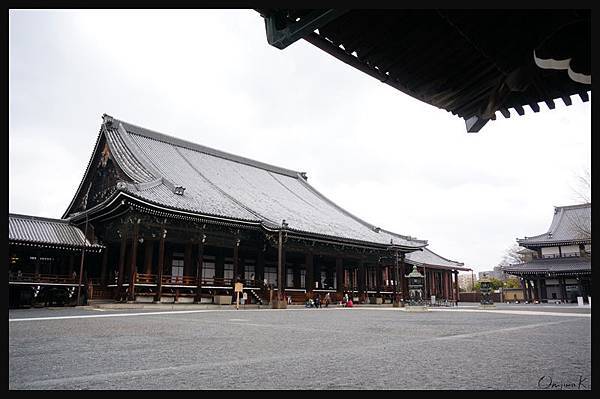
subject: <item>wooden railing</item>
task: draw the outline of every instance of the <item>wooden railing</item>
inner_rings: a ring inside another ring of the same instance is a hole
[[[67,275],[46,274],[24,273],[9,275],[9,282],[24,282],[47,283],[54,283],[73,284],[77,284],[79,280],[77,276]],[[85,280],[81,282],[85,284]]]
[[[192,276],[177,276],[163,275],[162,278],[162,284],[165,285],[173,284],[182,285],[189,285],[191,286],[196,285],[196,278]]]
[[[136,283],[143,284],[156,284],[157,280],[157,275],[153,274],[147,274],[137,273],[136,276]]]

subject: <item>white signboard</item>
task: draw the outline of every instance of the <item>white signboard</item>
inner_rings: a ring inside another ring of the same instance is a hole
[[[435,295],[431,295],[431,304],[435,304],[436,299]]]
[[[584,306],[583,296],[582,298],[582,296],[578,296],[577,298],[578,306]]]

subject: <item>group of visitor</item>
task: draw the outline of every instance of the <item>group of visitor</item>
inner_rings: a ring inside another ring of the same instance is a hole
[[[326,294],[322,300],[320,294],[316,294],[314,298],[307,298],[305,305],[306,308],[322,308],[323,306],[328,307],[331,302],[331,298],[329,293],[326,293]]]

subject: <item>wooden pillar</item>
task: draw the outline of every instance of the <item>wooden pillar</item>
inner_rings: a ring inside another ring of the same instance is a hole
[[[376,290],[378,294],[380,294],[383,280],[383,274],[381,261],[376,262]]]
[[[293,270],[293,287],[296,288],[301,288],[300,268],[300,267],[296,262],[292,264]]]
[[[524,301],[528,299],[526,287],[525,280],[522,276],[520,279],[520,282],[523,294]]]
[[[216,254],[215,259],[215,277],[223,279],[224,277],[224,271],[225,257],[223,249],[219,247]]]
[[[526,281],[528,296],[528,301],[531,302],[533,301],[532,289],[531,285],[531,282],[528,278]]]
[[[364,279],[365,275],[363,270],[364,266],[362,259],[357,262],[358,263],[356,271],[357,283],[357,287],[358,295],[361,299],[362,301],[364,294],[365,291],[364,286]]]
[[[256,274],[255,278],[260,282],[264,282],[264,254],[263,249],[264,248],[260,247],[257,252],[257,257],[255,274]]]
[[[454,271],[454,298],[455,304],[458,304],[459,300],[459,292],[458,275],[458,271]]]
[[[74,254],[70,254],[69,259],[69,264],[68,273],[67,273],[69,277],[71,279],[74,268]],[[38,251],[36,254],[35,268],[35,272],[36,274],[40,274],[40,262],[41,252]]]
[[[533,287],[532,288],[533,296],[533,300],[536,301],[536,300],[539,301],[538,295],[537,290],[538,292],[538,288],[537,279],[533,279],[529,281]],[[533,286],[534,284],[535,281],[535,286]]]
[[[243,279],[240,272],[239,263],[239,245],[240,241],[241,240],[237,239],[234,241],[233,252],[233,278],[234,282],[239,281]]]
[[[565,277],[560,277],[559,280],[560,287],[561,291],[561,295],[564,302],[568,302],[568,300],[566,288],[566,284]]]
[[[310,252],[305,254],[306,279],[306,286],[307,292],[312,292],[314,288],[314,257],[312,252]]]
[[[145,250],[144,254],[145,274],[152,274],[152,263],[154,242],[155,241],[149,239],[145,240],[144,248]]]
[[[108,244],[104,249],[102,255],[101,265],[100,284],[105,286],[106,282],[107,274],[108,254],[109,246],[108,248]]]
[[[541,283],[542,279],[541,278],[537,278],[536,281],[536,289],[538,297],[538,300],[541,304],[542,302],[542,288]]]
[[[403,301],[408,298],[408,282],[405,276],[406,274],[405,254],[403,251],[399,256],[399,273],[398,280],[399,278],[400,296],[400,300]]]
[[[196,291],[195,302],[199,303],[201,302],[202,284],[202,275],[203,263],[204,241],[203,237],[198,243],[197,249],[196,268],[196,285],[197,287]]]
[[[140,220],[138,219],[134,226],[132,238],[131,260],[130,265],[130,273],[129,294],[129,300],[134,302],[135,298],[135,285],[137,270],[137,249],[139,230],[139,226]]]
[[[448,273],[446,270],[442,270],[442,289],[444,293],[444,299],[448,300]]]
[[[127,229],[126,226],[121,234],[120,252],[119,259],[117,285],[117,290],[120,296],[124,279],[125,259],[127,243]]]
[[[164,268],[165,250],[165,241],[167,230],[163,228],[160,233],[159,250],[158,257],[159,255],[158,262],[157,289],[157,293],[155,299],[156,302],[160,302],[161,298],[162,290],[162,280]]]
[[[183,275],[186,276],[194,276],[195,274],[192,258],[192,251],[193,245],[191,241],[187,241],[185,245],[184,254],[184,268]]]
[[[336,257],[335,261],[336,273],[336,283],[337,287],[336,290],[338,292],[343,292],[343,287],[344,283],[343,278],[343,259],[340,257]]]
[[[284,263],[283,256],[283,233],[280,229],[278,236],[278,259],[277,282],[277,293],[278,291],[277,298],[278,302],[283,301],[283,293],[284,289],[283,282],[283,261]],[[279,307],[279,304],[275,305]]]

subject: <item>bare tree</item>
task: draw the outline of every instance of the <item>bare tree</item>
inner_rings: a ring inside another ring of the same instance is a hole
[[[585,168],[583,172],[577,176],[576,181],[577,182],[576,187],[570,187],[576,196],[576,200],[585,203],[591,203],[591,173],[589,168]]]
[[[578,239],[591,239],[591,209],[588,213],[587,211],[581,212],[573,212],[569,214],[569,219],[573,226]],[[586,168],[582,173],[577,176],[577,183],[576,187],[570,187],[575,194],[577,201],[587,204],[591,204],[591,173],[589,168]]]
[[[502,267],[511,265],[516,264],[522,263],[529,260],[532,255],[530,253],[534,252],[518,245],[519,244],[514,244],[506,250],[498,266]]]

